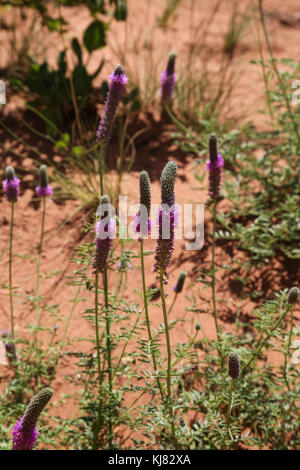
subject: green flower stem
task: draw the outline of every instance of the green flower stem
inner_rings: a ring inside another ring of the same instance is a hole
[[[106,346],[108,371],[109,387],[109,400],[111,405],[113,390],[112,376],[111,355],[111,345],[110,328],[110,324],[111,320],[110,318],[108,298],[107,277],[107,270],[105,269],[103,276],[104,297],[105,301],[105,310],[106,332]],[[112,430],[111,411],[111,407],[109,407],[109,417],[108,421],[109,427],[109,434],[108,438],[109,444],[109,449],[112,450]]]
[[[97,443],[98,435],[100,427],[100,423],[102,412],[102,400],[103,402],[102,393],[102,376],[101,369],[100,348],[99,325],[99,321],[98,298],[98,287],[99,275],[96,270],[95,279],[95,318],[96,338],[97,360],[98,373],[99,385],[99,401],[98,412],[97,416],[94,430],[93,443],[93,450],[97,450]]]
[[[292,306],[288,304],[284,310],[279,317],[274,326],[270,329],[268,334],[264,340],[262,340],[262,335],[259,340],[257,347],[244,366],[241,371],[241,375],[243,375],[244,374],[246,370],[255,358],[257,358],[260,352],[275,330],[276,330],[287,314],[291,307]]]
[[[176,291],[171,305],[168,311],[168,316],[169,316],[176,302],[178,294],[177,295]]]
[[[12,251],[13,235],[14,213],[14,202],[12,202],[11,205],[11,217],[10,232],[9,253],[9,285],[10,303],[11,325],[11,332],[12,338],[14,341],[14,320],[13,301],[13,297],[12,276]]]
[[[161,270],[160,275],[160,292],[162,301],[162,305],[166,338],[167,348],[167,397],[169,412],[171,428],[173,444],[175,449],[178,449],[177,438],[176,440],[175,429],[173,411],[171,400],[172,399],[171,394],[171,348],[169,332],[168,318],[165,299],[164,288],[163,272]]]
[[[233,393],[234,389],[235,381],[234,379],[231,379],[231,381],[229,393],[229,401],[227,409],[226,420],[227,428],[229,425],[229,421],[232,407],[233,401]]]
[[[212,246],[212,263],[211,267],[212,275],[212,279],[211,284],[212,288],[213,308],[213,314],[219,346],[218,351],[220,356],[221,362],[221,369],[223,369],[224,363],[223,353],[221,347],[221,336],[217,317],[216,304],[215,281],[215,245],[216,223],[216,212],[217,202],[218,201],[214,200],[213,205],[213,223]]]
[[[46,199],[45,195],[42,199],[42,218],[41,227],[40,242],[38,246],[37,270],[36,285],[36,289],[35,312],[35,323],[34,340],[35,344],[37,343],[38,335],[39,318],[40,314],[39,303],[39,298],[40,276],[40,265],[43,246],[44,232],[45,225],[46,203]]]
[[[104,192],[103,180],[104,168],[104,164],[106,152],[106,145],[105,143],[101,143],[100,145],[99,164],[99,168],[100,186],[100,196],[103,196]]]
[[[164,395],[160,381],[157,375],[158,367],[157,369],[157,364],[155,356],[155,353],[152,347],[153,343],[153,340],[151,330],[149,314],[148,309],[148,305],[146,285],[145,277],[144,256],[143,243],[143,239],[141,239],[140,244],[141,269],[142,275],[143,293],[145,313],[147,328],[150,345],[151,353],[153,362],[153,366],[155,374],[157,377],[157,383],[161,396],[162,400],[164,399]]]
[[[284,360],[284,364],[283,373],[285,382],[289,391],[291,390],[287,375],[287,364],[290,353],[290,348],[292,339],[293,329],[294,310],[294,306],[292,306],[291,309],[290,329],[289,331],[288,342],[285,354]]]

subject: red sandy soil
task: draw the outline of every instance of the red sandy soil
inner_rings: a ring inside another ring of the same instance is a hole
[[[207,197],[207,175],[201,185],[194,179],[194,157],[183,153],[170,140],[170,126],[161,126],[155,113],[140,118],[153,123],[153,134],[138,138],[136,159],[132,172],[125,175],[122,184],[122,194],[129,197],[128,203],[139,201],[138,174],[142,169],[148,170],[152,183],[153,203],[160,203],[159,175],[166,162],[174,158],[179,167],[176,185],[176,198],[178,203],[204,203]],[[79,245],[82,226],[78,226],[78,218],[58,230],[59,225],[78,207],[78,202],[68,201],[61,203],[49,200],[47,209],[45,241],[41,269],[42,276],[41,293],[48,303],[56,305],[58,313],[66,319],[69,314],[76,288],[68,285],[68,278],[77,267],[69,261],[74,254],[74,245]],[[16,287],[15,306],[16,335],[23,337],[28,335],[25,325],[34,322],[34,309],[31,304],[25,301],[26,296],[35,293],[36,258],[41,219],[41,208],[33,192],[34,185],[28,175],[22,179],[21,196],[15,208],[13,283]],[[218,315],[225,330],[232,329],[240,305],[242,318],[252,320],[255,306],[273,297],[278,290],[297,284],[299,277],[299,262],[274,259],[269,265],[251,272],[251,281],[245,290],[249,293],[254,290],[263,291],[266,295],[257,302],[241,298],[242,284],[235,279],[237,275],[244,276],[244,272],[219,271],[217,285]],[[184,240],[177,240],[170,268],[170,280],[167,288],[169,305],[174,295],[170,287],[174,285],[180,270],[187,270],[187,278],[183,293],[179,295],[172,313],[172,318],[181,318],[184,314],[186,321],[183,327],[172,329],[171,340],[173,344],[179,341],[186,341],[198,320],[202,327],[198,337],[215,337],[214,321],[211,312],[199,314],[186,312],[187,300],[185,296],[199,293],[205,298],[210,298],[210,292],[194,282],[199,276],[199,269],[209,268],[211,260],[210,234],[212,229],[210,212],[205,209],[205,240],[203,249],[199,251],[186,251]],[[259,58],[255,32],[257,28],[253,22],[243,37],[234,61],[234,65],[240,76],[232,101],[232,107],[243,122],[251,117],[258,126],[266,126],[265,118],[258,112],[264,101],[264,88],[259,67],[249,64],[250,60]],[[298,48],[300,36],[300,6],[298,1],[287,0],[283,5],[280,0],[264,1],[267,13],[267,25],[276,57],[287,57],[298,60]],[[170,48],[178,50],[179,56],[185,56],[190,44],[190,11],[187,6],[189,2],[184,2],[177,12],[177,21],[165,31],[156,28],[151,37],[161,69]],[[142,74],[145,55],[134,56],[129,45],[138,38],[141,30],[145,37],[150,34],[154,19],[160,14],[162,1],[158,0],[150,2],[131,0],[128,7],[135,13],[129,17],[127,36],[127,62],[136,63],[136,67]],[[86,290],[83,295],[87,300],[76,306],[67,336],[72,344],[65,349],[70,351],[91,350],[91,343],[75,341],[80,337],[86,337],[93,334],[92,326],[82,316],[84,309],[93,305],[93,296]],[[0,285],[8,284],[8,254],[10,206],[2,195],[1,204],[0,259],[2,267],[0,274]],[[116,43],[123,44],[123,24],[114,25],[108,36],[108,45],[105,49],[95,53],[89,66],[92,71],[104,56],[107,61],[104,73],[109,73],[116,61]],[[55,391],[55,397],[58,401],[62,393],[74,393],[73,387],[65,380],[66,376],[77,373],[69,356],[64,356],[59,364],[56,378],[52,385]],[[216,50],[217,59],[222,37],[227,28],[229,15],[226,1],[216,16],[208,36],[208,45]],[[217,245],[216,262],[218,266],[231,264],[233,257],[246,258],[245,253],[239,252],[235,245],[222,243]],[[135,301],[137,297],[133,290],[141,287],[140,265],[136,262],[128,274],[128,287],[125,293],[126,300]],[[68,20],[80,37],[90,18],[83,15],[80,8],[68,10]],[[11,97],[3,112],[11,129],[24,132],[21,126],[14,122],[16,107],[22,101],[19,97]],[[0,307],[1,329],[10,327],[8,290],[0,289]],[[26,155],[21,164],[28,170],[39,165],[34,155],[19,145],[14,149]],[[192,27],[196,29],[201,18],[208,14],[206,2],[196,2]],[[153,269],[153,256],[146,256],[147,286],[157,286]],[[55,408],[55,414],[70,418],[74,412],[74,402],[67,402]],[[152,325],[156,326],[163,321],[161,310],[154,305],[150,308]],[[44,311],[40,320],[43,326],[52,327],[58,322],[56,317]],[[57,41],[46,49],[50,57],[56,57],[57,49],[62,46]],[[9,153],[2,158],[2,168],[11,163],[19,165]],[[0,367],[0,387],[4,384],[8,369],[3,363]],[[11,138],[1,130],[1,140],[7,147],[11,142]],[[145,249],[155,249],[155,241],[148,240]],[[109,285],[114,287],[115,273],[109,273]],[[269,359],[278,363],[282,359],[272,352]],[[45,147],[42,153],[46,159],[51,147]],[[62,324],[57,334],[57,340],[61,340],[63,328]],[[218,208],[222,212],[227,205],[224,200]],[[127,247],[137,250],[139,244],[133,243]],[[299,306],[294,314],[299,323]],[[87,235],[83,241],[92,241],[92,235]],[[26,130],[23,138],[33,139]],[[44,334],[45,348],[50,335]],[[198,306],[207,310],[207,304],[201,305],[199,298]],[[198,171],[205,172],[205,162]],[[4,41],[4,33],[0,32],[0,41]],[[242,1],[240,5],[245,6],[248,2]]]

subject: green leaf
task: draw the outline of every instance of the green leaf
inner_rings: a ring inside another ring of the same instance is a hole
[[[83,41],[86,48],[90,53],[95,50],[99,49],[105,46],[106,42],[106,37],[105,37],[107,26],[103,22],[99,20],[95,20],[95,21],[91,23],[85,31]]]

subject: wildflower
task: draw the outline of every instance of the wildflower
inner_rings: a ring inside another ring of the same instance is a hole
[[[201,329],[201,325],[198,321],[195,326],[196,331],[199,331]]]
[[[181,271],[179,274],[176,285],[175,286],[173,289],[176,294],[181,293],[182,291],[186,276],[187,273],[185,271]]]
[[[51,398],[53,394],[53,390],[51,388],[47,387],[38,392],[30,402],[26,410],[24,415],[18,420],[14,427],[13,432],[13,450],[31,450],[33,449],[38,437],[37,421],[42,411],[45,407]]]
[[[230,352],[228,356],[228,374],[232,379],[236,379],[239,377],[240,373],[240,362],[239,355],[235,352]]]
[[[15,176],[15,172],[13,167],[12,166],[8,166],[5,171],[5,175],[6,179],[3,182],[3,187],[6,193],[6,197],[9,202],[16,202],[19,194],[19,188],[20,180]]]
[[[287,300],[288,304],[295,305],[297,303],[300,293],[300,291],[298,287],[293,287],[289,290]]]
[[[105,195],[101,197],[100,205],[101,211],[101,218],[96,223],[95,227],[95,231],[97,234],[96,239],[96,243],[95,254],[93,260],[93,267],[95,272],[99,272],[103,273],[107,267],[108,257],[115,231],[115,221],[111,218],[110,203],[109,197]]]
[[[1,332],[1,336],[3,340],[7,356],[9,363],[11,363],[16,360],[16,350],[15,345],[12,341],[12,336],[10,331],[8,330],[2,330]]]
[[[118,65],[110,76],[110,85],[104,108],[104,112],[102,113],[98,129],[96,133],[96,141],[104,143],[109,142],[112,132],[114,119],[117,108],[122,96],[126,84],[128,80],[124,73],[122,65]]]
[[[174,183],[177,170],[177,165],[173,160],[165,166],[160,179],[161,187],[161,194],[162,204],[159,210],[158,216],[159,234],[155,255],[155,262],[154,271],[158,274],[157,278],[163,277],[166,284],[168,277],[167,268],[169,264],[174,247],[175,226],[177,222],[178,214],[175,204]]]
[[[218,154],[217,149],[217,140],[216,135],[212,134],[209,139],[209,159],[207,162],[207,167],[209,171],[209,194],[211,199],[216,200],[220,195],[221,172],[221,168],[224,166],[224,161],[222,155]]]
[[[173,95],[176,81],[175,66],[175,62],[177,55],[175,52],[169,54],[167,66],[166,70],[163,71],[161,77],[161,100],[162,104],[171,105]]]
[[[146,171],[142,171],[139,176],[140,192],[140,205],[138,213],[134,216],[134,227],[136,232],[141,234],[139,239],[146,237],[151,231],[151,221],[149,217],[151,209],[151,184],[149,176]]]
[[[40,168],[40,185],[36,187],[36,193],[38,197],[44,197],[49,196],[53,194],[53,191],[51,187],[48,183],[47,165],[41,165]]]

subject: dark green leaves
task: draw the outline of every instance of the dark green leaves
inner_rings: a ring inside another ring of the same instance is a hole
[[[89,25],[84,34],[83,42],[86,48],[90,53],[95,50],[99,49],[105,46],[106,42],[106,33],[107,25],[99,20],[95,20]]]

